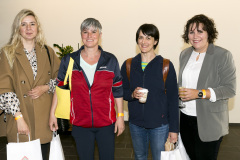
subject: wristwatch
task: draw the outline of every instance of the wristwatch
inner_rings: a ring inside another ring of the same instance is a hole
[[[203,97],[203,93],[202,90],[199,90],[198,94],[198,98],[202,98]]]

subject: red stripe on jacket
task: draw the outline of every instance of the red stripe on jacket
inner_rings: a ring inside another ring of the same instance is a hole
[[[116,83],[112,86],[117,87],[122,86],[122,81]]]

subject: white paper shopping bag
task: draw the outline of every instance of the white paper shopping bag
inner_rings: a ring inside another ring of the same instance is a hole
[[[60,139],[59,134],[56,133],[58,132],[53,132],[53,136],[52,140],[50,144],[50,149],[49,160],[65,160],[65,159],[61,143]]]
[[[19,142],[18,134],[17,133],[17,138],[18,142],[16,143],[12,143],[12,142],[7,144],[6,149],[7,147],[7,160],[42,160],[42,153],[41,148],[40,139],[35,139],[37,140],[30,141],[30,135],[29,138],[29,142]]]
[[[186,151],[182,141],[181,139],[180,132],[178,136],[178,141],[175,149],[171,151],[162,151],[161,154],[161,160],[190,160],[190,159]]]
[[[186,160],[182,158],[180,153],[179,149],[175,149],[171,151],[162,151],[161,154],[161,160]]]
[[[180,133],[179,132],[178,139],[178,145],[181,156],[183,160],[190,160],[190,159],[183,144]]]

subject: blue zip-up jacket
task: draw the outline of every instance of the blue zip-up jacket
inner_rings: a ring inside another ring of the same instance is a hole
[[[166,95],[165,92],[163,78],[162,70],[163,62],[163,56],[156,56],[151,62],[150,61],[143,72],[141,65],[141,54],[139,54],[132,59],[130,75],[130,84],[126,72],[126,60],[123,64],[121,68],[121,73],[123,77],[124,100],[128,101],[129,117],[129,122],[141,127],[148,128],[155,128],[160,127],[164,124],[169,124],[169,132],[179,132],[179,119],[178,96],[178,91],[176,75],[174,67],[170,61],[169,68],[169,72],[165,83],[166,91]],[[141,103],[136,99],[131,97],[132,92],[138,87],[146,88],[149,90],[147,99],[146,103]]]

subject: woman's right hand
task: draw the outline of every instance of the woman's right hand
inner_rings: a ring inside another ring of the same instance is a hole
[[[178,89],[180,90],[178,91],[183,93],[178,96],[182,99],[181,100],[185,102],[186,101],[194,100],[198,98],[198,92],[200,92],[196,89],[184,88],[180,88],[182,89]]]
[[[50,114],[49,122],[49,126],[52,132],[53,131],[57,131],[58,129],[57,119],[54,114]]]
[[[132,98],[140,99],[143,95],[144,93],[143,92],[139,92],[139,90],[143,89],[141,87],[137,87],[132,94]]]
[[[18,133],[21,134],[29,135],[30,132],[28,126],[25,121],[24,118],[19,118],[17,121],[17,123]]]

